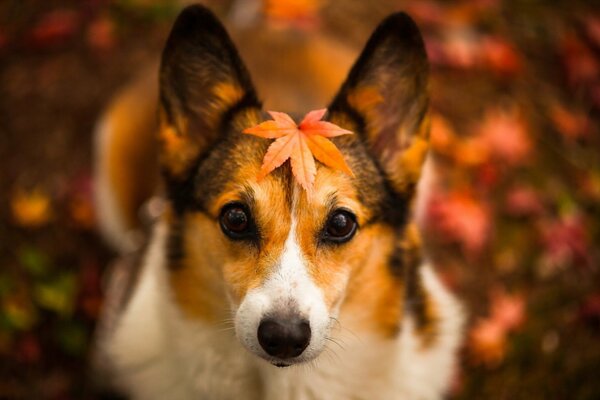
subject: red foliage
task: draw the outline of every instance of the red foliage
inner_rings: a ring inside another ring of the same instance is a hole
[[[115,26],[112,20],[106,16],[100,16],[91,22],[87,29],[87,41],[92,48],[103,51],[111,50],[116,44]]]
[[[589,132],[590,124],[589,120],[586,114],[579,110],[572,110],[560,105],[556,104],[550,109],[550,116],[557,129],[562,135],[568,139],[576,139],[587,136]]]
[[[522,72],[523,62],[520,55],[514,46],[505,39],[498,36],[490,36],[483,39],[481,45],[481,50],[483,57],[483,64],[493,71],[506,75],[512,75]]]
[[[67,9],[59,9],[48,13],[41,18],[31,31],[28,38],[31,45],[39,47],[50,47],[65,43],[69,39],[73,37],[79,28],[81,22],[79,13],[73,10]]]
[[[565,35],[562,44],[562,56],[568,79],[572,85],[582,85],[597,82],[600,76],[600,64],[591,51],[576,35],[572,33]]]
[[[519,185],[511,188],[506,194],[505,205],[505,209],[508,214],[515,216],[541,215],[544,211],[544,204],[537,191],[530,187]]]
[[[545,257],[555,265],[564,265],[589,266],[590,260],[590,255],[587,235],[587,231],[581,216],[574,214],[563,217],[557,220],[545,221],[540,226],[545,252]]]
[[[503,288],[493,288],[490,292],[490,314],[488,317],[479,319],[477,323],[472,328],[469,335],[469,344],[472,358],[475,363],[482,363],[490,366],[494,366],[500,363],[504,359],[507,347],[507,335],[511,332],[515,331],[521,328],[526,318],[525,309],[525,300],[522,295],[518,294],[509,295]]]
[[[459,243],[466,254],[472,256],[476,256],[483,250],[490,236],[491,221],[488,209],[481,200],[477,199],[467,192],[453,192],[446,195],[435,193],[429,201],[425,223],[432,232],[441,235],[444,240]]]
[[[486,114],[479,128],[480,134],[489,152],[499,161],[504,162],[510,165],[518,165],[528,163],[531,150],[531,145],[524,119],[519,116],[516,112],[508,112],[497,109],[491,109]]]

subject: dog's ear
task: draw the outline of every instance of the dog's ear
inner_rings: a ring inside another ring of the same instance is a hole
[[[206,151],[211,147],[238,113],[249,108],[261,108],[247,71],[225,29],[212,12],[202,6],[194,5],[184,9],[176,19],[162,55],[160,70],[160,118],[161,166],[168,179],[175,181],[185,180]]]
[[[403,13],[397,13],[388,17],[377,27],[329,108],[329,119],[342,126],[352,127],[365,143],[369,151],[383,170],[396,192],[410,195],[417,183],[428,146],[428,83],[429,67],[424,44],[417,26],[410,17]]]

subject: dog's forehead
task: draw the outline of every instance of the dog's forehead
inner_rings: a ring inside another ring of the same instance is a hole
[[[381,205],[389,203],[389,194],[385,187],[384,178],[357,138],[340,138],[335,141],[354,173],[354,178],[317,163],[317,173],[315,179],[314,189],[310,195],[303,190],[293,176],[289,162],[285,162],[260,181],[256,180],[267,149],[272,141],[242,134],[239,128],[225,136],[204,158],[200,164],[195,177],[195,196],[198,203],[213,216],[218,215],[219,211],[227,202],[240,201],[272,213],[291,215],[292,209],[303,209],[302,215],[320,213],[335,206],[348,208],[355,212],[365,209],[372,213],[381,212]]]

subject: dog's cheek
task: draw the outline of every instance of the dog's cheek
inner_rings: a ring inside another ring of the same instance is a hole
[[[200,213],[193,213],[182,216],[178,223],[171,223],[171,237],[169,245],[178,250],[169,255],[169,280],[175,301],[187,316],[197,319],[212,321],[221,318],[222,309],[223,287],[220,269],[219,265],[223,262],[224,247],[219,239],[219,232],[212,220]]]
[[[334,251],[329,250],[325,252],[317,252],[317,256],[310,261],[309,273],[313,282],[322,292],[326,307],[331,313],[344,297],[345,291],[350,274],[351,268],[347,254],[340,254]]]
[[[399,322],[402,318],[404,304],[403,300],[405,287],[402,268],[401,264],[396,266],[393,256],[397,238],[394,232],[390,227],[374,224],[362,231],[356,243],[356,257],[352,258],[352,270],[346,292],[344,301],[341,307],[341,313],[350,318],[353,329],[365,329],[379,334],[383,337],[394,337],[399,331]]]
[[[229,260],[223,264],[223,280],[227,293],[235,308],[239,307],[248,292],[259,285],[264,278],[265,268],[258,265],[253,257],[239,258],[241,257],[232,257],[230,254]]]

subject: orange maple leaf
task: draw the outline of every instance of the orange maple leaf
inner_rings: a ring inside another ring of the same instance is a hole
[[[328,138],[353,133],[332,123],[320,120],[328,109],[321,109],[308,112],[298,126],[288,114],[280,112],[268,111],[273,119],[244,130],[243,133],[270,139],[276,139],[269,147],[266,153],[258,177],[259,181],[290,158],[292,172],[298,181],[307,191],[311,190],[315,179],[316,169],[314,158],[331,168],[340,170],[351,176],[354,176],[339,150]]]

